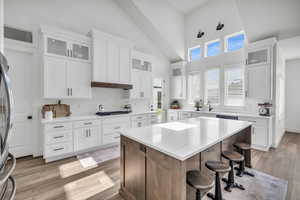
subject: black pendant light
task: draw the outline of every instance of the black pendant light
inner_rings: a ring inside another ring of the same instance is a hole
[[[200,38],[204,36],[205,32],[201,31],[200,29],[197,35],[197,38]]]
[[[219,31],[223,29],[224,28],[224,24],[223,24],[220,22],[219,22],[216,28],[217,31]]]

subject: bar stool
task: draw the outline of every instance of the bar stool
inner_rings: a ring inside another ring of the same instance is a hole
[[[256,176],[252,173],[248,172],[245,168],[245,160],[239,163],[239,167],[234,168],[238,171],[236,175],[240,177],[243,177],[243,175],[247,175],[252,177]],[[251,149],[251,145],[246,143],[237,143],[233,145],[233,146],[239,150],[244,157],[246,157],[246,151],[250,151]]]
[[[222,195],[220,180],[220,173],[226,173],[230,171],[230,169],[229,165],[223,162],[219,161],[207,161],[205,164],[206,167],[210,170],[214,172],[215,172],[215,194],[209,193],[206,195],[210,198],[214,200],[223,200]]]
[[[192,170],[187,172],[187,181],[186,179],[187,184],[196,189],[196,200],[201,200],[202,196],[205,191],[209,191],[214,185],[213,179],[208,175],[202,173],[198,170]]]
[[[231,192],[231,189],[234,188],[238,188],[242,190],[245,190],[245,188],[241,185],[235,182],[234,177],[234,162],[240,162],[244,161],[244,156],[238,153],[239,152],[231,151],[224,151],[220,154],[226,159],[229,160],[230,170],[229,175],[228,173],[228,178],[224,178],[221,180],[227,183],[227,184],[225,188],[224,189],[229,192]]]

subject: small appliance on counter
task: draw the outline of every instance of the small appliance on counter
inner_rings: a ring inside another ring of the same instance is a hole
[[[181,107],[178,101],[177,100],[173,100],[175,101],[171,102],[170,108],[173,109],[181,109]]]
[[[201,98],[200,100],[196,100],[195,103],[196,112],[197,111],[201,111],[201,110],[203,107],[203,101]]]
[[[65,104],[61,104],[61,103],[60,99],[57,104],[47,104],[42,107],[42,115],[45,120],[45,118],[48,119],[62,117],[67,117],[71,115],[70,109],[70,105]],[[50,116],[51,114],[52,111],[52,116]]]
[[[259,108],[258,110],[259,114],[259,115],[264,116],[270,116],[271,114],[272,103],[271,105],[269,102],[264,102],[266,103],[260,103],[258,104]]]

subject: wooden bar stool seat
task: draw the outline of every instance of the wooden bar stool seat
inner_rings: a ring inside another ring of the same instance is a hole
[[[234,177],[234,162],[240,162],[244,161],[244,156],[238,153],[239,152],[229,151],[225,151],[221,153],[222,157],[223,157],[228,160],[229,160],[230,170],[229,175],[228,173],[228,178],[224,178],[221,180],[227,183],[227,184],[225,188],[224,189],[229,192],[231,192],[231,189],[234,188],[238,188],[242,190],[246,190],[245,189],[242,185],[235,182]]]
[[[245,165],[245,160],[239,163],[239,167],[234,168],[238,171],[236,175],[240,177],[243,177],[243,175],[247,175],[253,177],[254,177],[254,174],[246,170]],[[251,145],[246,143],[237,143],[233,145],[233,146],[238,149],[245,158],[246,155],[246,151],[251,151]]]
[[[196,200],[201,200],[202,196],[203,193],[211,189],[214,185],[213,179],[208,175],[202,173],[198,170],[192,170],[187,172],[187,184],[196,189]]]
[[[222,193],[220,181],[220,173],[226,173],[230,171],[230,169],[229,165],[223,162],[219,161],[207,161],[205,164],[206,167],[210,170],[214,172],[215,172],[215,194],[209,193],[206,195],[210,198],[214,200],[223,200],[222,195]]]

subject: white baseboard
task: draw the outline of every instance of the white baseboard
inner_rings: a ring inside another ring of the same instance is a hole
[[[286,128],[285,130],[286,132],[299,133],[300,135],[300,129]]]

